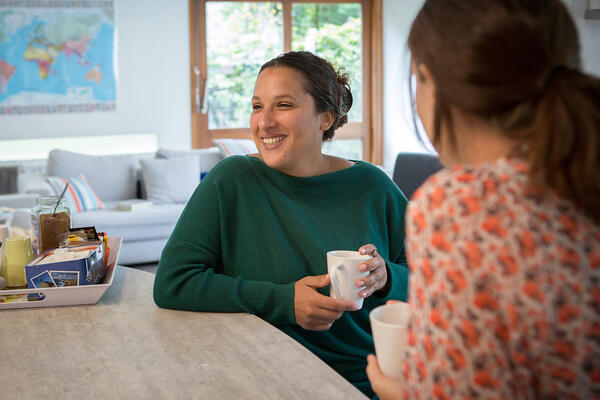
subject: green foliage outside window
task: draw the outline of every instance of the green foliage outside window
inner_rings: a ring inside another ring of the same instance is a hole
[[[277,2],[207,2],[207,41],[209,129],[248,127],[251,108],[250,103],[254,84],[258,70],[263,63],[283,52],[283,15],[282,4]],[[361,121],[361,90],[362,72],[361,39],[362,35],[361,8],[359,4],[324,4],[296,3],[292,9],[292,50],[309,50],[329,60],[337,66],[343,66],[350,76],[354,102],[348,118],[353,121]]]

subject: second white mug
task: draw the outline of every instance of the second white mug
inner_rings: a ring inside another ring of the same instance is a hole
[[[364,288],[358,288],[355,283],[357,279],[368,276],[370,271],[363,272],[358,269],[359,264],[372,258],[370,255],[361,255],[358,251],[338,250],[327,252],[327,257],[328,271],[331,281],[331,297],[337,299],[349,300],[355,303],[361,309],[364,300],[360,295],[360,291]]]

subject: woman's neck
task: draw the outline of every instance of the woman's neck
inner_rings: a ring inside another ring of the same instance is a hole
[[[442,149],[440,156],[445,165],[450,166],[456,164],[480,164],[484,162],[493,162],[499,159],[511,156],[514,152],[518,144],[516,140],[510,138],[502,131],[479,119],[478,118],[454,118],[455,124],[454,133],[455,131],[456,144],[455,148],[447,143],[444,146],[447,150]]]

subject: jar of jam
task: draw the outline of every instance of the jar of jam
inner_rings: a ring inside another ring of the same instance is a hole
[[[32,245],[35,255],[37,256],[47,250],[58,248],[69,230],[70,226],[70,210],[64,198],[59,198],[51,195],[50,197],[41,197],[36,200],[36,206],[31,210],[32,232]]]

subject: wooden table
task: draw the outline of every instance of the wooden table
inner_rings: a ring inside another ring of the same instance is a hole
[[[169,399],[366,399],[364,395],[304,347],[274,327],[255,316],[247,314],[223,314],[177,311],[157,308],[152,299],[153,274],[118,265],[113,283],[96,305],[0,310],[0,394],[7,399]]]

